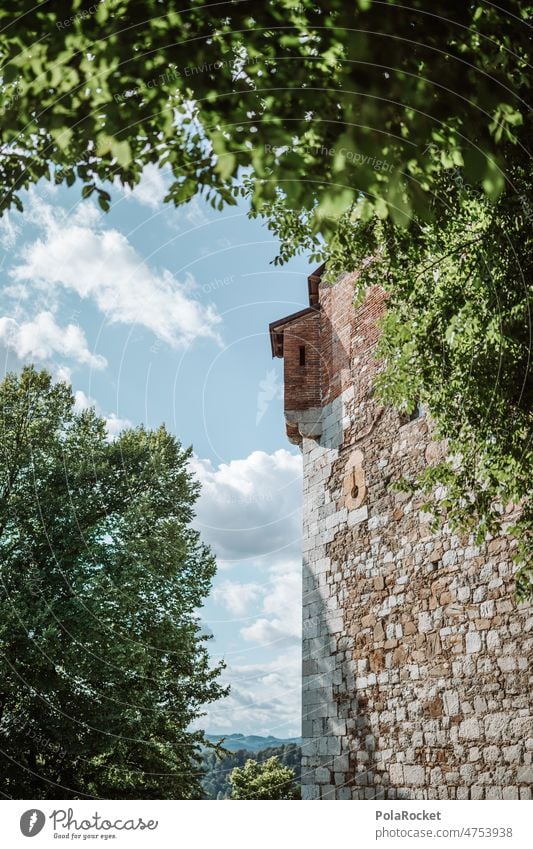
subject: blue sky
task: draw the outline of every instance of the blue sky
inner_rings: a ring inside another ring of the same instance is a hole
[[[278,245],[261,222],[248,220],[244,206],[217,212],[198,198],[179,210],[162,203],[165,182],[161,172],[149,167],[134,193],[115,187],[111,211],[105,215],[91,200],[81,201],[79,186],[68,189],[41,184],[27,196],[24,214],[12,213],[0,221],[2,293],[0,307],[0,346],[3,372],[31,361],[72,382],[79,408],[93,404],[107,419],[111,437],[128,424],[156,427],[161,421],[187,445],[194,445],[193,466],[203,485],[195,522],[217,555],[218,573],[202,616],[215,638],[209,643],[212,655],[227,660],[231,697],[211,707],[203,725],[212,733],[236,732],[292,736],[300,733],[300,539],[301,463],[299,450],[286,441],[282,408],[282,361],[271,359],[267,323],[307,305],[307,275],[312,269],[303,256],[280,268],[271,264]]]

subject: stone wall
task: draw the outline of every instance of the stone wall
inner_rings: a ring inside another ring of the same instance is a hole
[[[403,425],[396,411],[378,406],[371,387],[377,366],[372,354],[377,338],[376,320],[384,308],[383,294],[375,288],[357,310],[353,306],[353,280],[347,276],[334,287],[320,286],[320,404],[300,410],[293,385],[286,415],[294,438],[301,440],[304,462],[303,597],[303,796],[308,799],[439,798],[476,799],[531,798],[533,742],[528,658],[532,657],[531,610],[514,602],[512,551],[506,538],[492,539],[480,548],[445,527],[434,533],[417,500],[391,488],[400,475],[411,475],[438,455],[439,447],[429,439],[427,415]]]

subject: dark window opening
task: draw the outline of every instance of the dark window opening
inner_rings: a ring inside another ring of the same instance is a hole
[[[306,362],[306,351],[305,346],[300,346],[299,351],[299,365],[301,366],[305,366]]]
[[[404,412],[400,413],[400,426],[408,423],[420,418],[423,414],[422,404],[418,401],[410,412]]]

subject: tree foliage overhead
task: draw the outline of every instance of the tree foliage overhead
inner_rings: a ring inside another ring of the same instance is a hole
[[[276,755],[261,763],[253,759],[248,759],[243,768],[235,767],[231,773],[229,779],[232,789],[230,798],[234,800],[289,800],[300,799],[300,790],[295,781],[295,770],[281,764]]]
[[[0,748],[2,752],[2,793],[14,798],[200,798],[200,748],[208,743],[201,732],[191,732],[188,727],[201,713],[201,707],[225,693],[217,682],[220,667],[211,668],[197,613],[209,589],[215,569],[214,558],[190,525],[198,487],[187,468],[190,452],[162,427],[153,432],[138,428],[124,431],[113,443],[108,441],[104,422],[91,409],[76,414],[70,386],[52,382],[49,374],[26,367],[20,375],[9,374],[0,385],[1,460],[0,465]]]
[[[522,128],[532,81],[528,69],[531,5],[515,0],[497,6],[484,2],[399,2],[395,0],[330,0],[322,5],[310,0],[275,0],[259,5],[248,0],[229,0],[221,3],[144,0],[107,0],[88,6],[85,0],[32,4],[15,0],[0,11],[0,56],[3,96],[1,182],[2,206],[20,205],[20,190],[44,176],[71,184],[79,177],[86,196],[99,189],[103,208],[110,202],[102,184],[115,177],[134,186],[145,163],[168,164],[174,178],[168,197],[179,204],[201,190],[215,203],[233,201],[231,186],[238,167],[251,168],[255,179],[252,196],[256,209],[282,186],[291,210],[315,208],[314,226],[328,238],[333,230],[335,217],[365,193],[368,203],[403,224],[412,213],[426,214],[434,182],[444,167],[464,166],[467,182],[480,181],[488,195],[495,198],[506,184],[500,142],[523,145]],[[425,155],[431,143],[440,149],[436,157]]]

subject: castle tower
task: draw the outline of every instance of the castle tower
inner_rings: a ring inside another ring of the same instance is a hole
[[[533,741],[528,663],[533,641],[527,636],[528,612],[514,602],[513,566],[509,540],[497,537],[480,546],[452,532],[446,524],[435,533],[416,499],[390,487],[396,478],[412,475],[439,456],[442,447],[430,440],[428,418],[420,409],[405,417],[381,405],[372,392],[378,366],[372,355],[378,338],[377,321],[385,309],[384,293],[377,287],[368,291],[362,305],[354,307],[353,276],[345,275],[332,286],[321,282],[322,267],[309,277],[309,307],[269,325],[273,355],[284,359],[285,413],[288,438],[302,447],[304,471],[303,566],[303,673],[302,778],[304,799],[530,799],[533,782]]]

